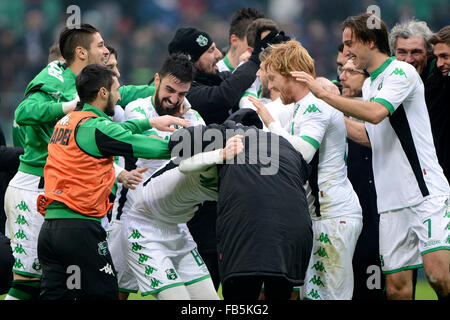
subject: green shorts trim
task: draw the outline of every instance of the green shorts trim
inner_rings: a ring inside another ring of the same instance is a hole
[[[421,268],[423,267],[423,264],[418,264],[420,265],[415,265],[404,267],[397,269],[385,271],[382,271],[384,275],[385,274],[391,274],[407,270]]]
[[[426,250],[422,252],[421,253],[422,256],[427,253],[434,252],[432,251],[446,250],[450,250],[450,246],[442,246],[438,247]]]
[[[206,279],[211,277],[210,275],[206,275],[197,279],[195,279],[191,281],[185,283],[183,284],[187,286],[192,284]]]
[[[20,275],[29,277],[40,278],[43,276],[39,274],[36,274],[20,271],[13,269],[12,268],[12,272]]]
[[[173,287],[182,286],[185,284],[181,282],[179,283],[177,283],[165,286],[155,290],[151,291],[141,292],[141,296],[153,295],[158,293],[162,291]]]

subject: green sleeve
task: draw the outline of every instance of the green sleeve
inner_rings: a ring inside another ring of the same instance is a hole
[[[14,125],[12,128],[12,132],[13,146],[16,147],[24,147],[25,145],[25,131],[24,127],[19,127],[21,126]]]
[[[130,156],[138,158],[153,159],[170,159],[170,152],[168,146],[168,141],[163,140],[158,138],[150,137],[140,134],[133,134],[131,130],[128,130],[119,124],[103,118],[94,118],[88,120],[79,127],[75,138],[79,147],[84,151],[89,154],[96,157],[121,156]],[[137,119],[136,123],[140,122]]]
[[[28,125],[33,126],[40,125],[44,123],[49,123],[56,122],[65,115],[62,109],[62,103],[55,102],[50,95],[40,91],[38,91],[31,94],[24,100],[20,103],[15,112],[15,121],[20,126],[24,126]]]
[[[142,85],[136,86],[134,85],[122,86],[119,88],[119,92],[121,96],[121,100],[119,100],[117,104],[123,107],[124,107],[129,103],[140,98],[145,98],[153,95],[155,91],[155,88],[153,84],[151,85]]]
[[[133,134],[141,134],[146,131],[152,128],[149,122],[149,119],[135,119],[122,122],[120,122],[116,123],[122,127],[122,128],[126,130],[130,130]]]

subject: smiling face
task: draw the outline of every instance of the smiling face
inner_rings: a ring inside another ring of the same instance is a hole
[[[419,74],[421,74],[427,64],[427,53],[425,39],[422,37],[416,37],[404,38],[398,37],[396,41],[395,50],[395,55],[397,60],[404,61],[414,66]]]
[[[218,69],[216,65],[218,61],[222,58],[222,54],[219,49],[218,50],[215,44],[216,43],[212,43],[211,47],[200,56],[200,57],[194,64],[197,69],[198,70],[204,73],[214,75],[218,73]]]
[[[287,105],[296,102],[294,95],[293,81],[294,81],[292,77],[286,77],[282,75],[276,71],[271,68],[267,68],[267,73],[268,87],[272,90],[280,94],[280,98],[283,104]]]
[[[343,67],[343,71],[339,78],[341,82],[342,86],[342,95],[346,97],[362,97],[362,87],[364,82],[367,77],[365,76],[363,71],[357,70],[351,58]]]
[[[349,59],[353,59],[355,65],[357,69],[367,69],[368,64],[371,55],[371,51],[370,44],[366,44],[356,38],[355,34],[352,29],[347,27],[343,32],[343,38],[342,38],[344,46],[343,51],[343,55]]]
[[[450,71],[450,47],[448,44],[444,43],[436,43],[434,46],[434,54],[437,58],[437,60],[436,65],[441,72],[443,76],[448,76]]]
[[[180,111],[186,95],[190,89],[191,83],[184,83],[175,77],[169,74],[163,78],[160,78],[159,74],[155,74],[155,85],[156,91],[153,100],[154,105],[157,112],[159,116],[166,115],[170,115],[177,116],[181,115]]]
[[[109,55],[109,51],[106,47],[103,39],[99,32],[92,34],[92,41],[91,41],[89,49],[87,51],[87,58],[88,64],[96,64],[105,65],[107,61]]]

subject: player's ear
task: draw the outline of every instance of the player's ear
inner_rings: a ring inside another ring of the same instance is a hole
[[[240,39],[234,34],[233,33],[230,37],[230,42],[231,46],[235,46],[237,42]]]
[[[154,80],[155,88],[158,88],[161,80],[159,75],[157,72],[154,77]]]
[[[75,49],[75,56],[79,58],[79,59],[85,61],[83,60],[87,59],[88,54],[86,49],[81,46],[77,46]]]

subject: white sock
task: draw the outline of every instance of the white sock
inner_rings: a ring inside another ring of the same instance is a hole
[[[19,299],[18,298],[8,295],[7,294],[4,300],[21,300]]]
[[[179,285],[181,286],[172,287],[164,290],[155,295],[158,300],[191,300],[189,293],[184,285]]]
[[[220,300],[220,298],[217,293],[211,278],[208,278],[194,283],[187,286],[186,287],[192,300]]]

